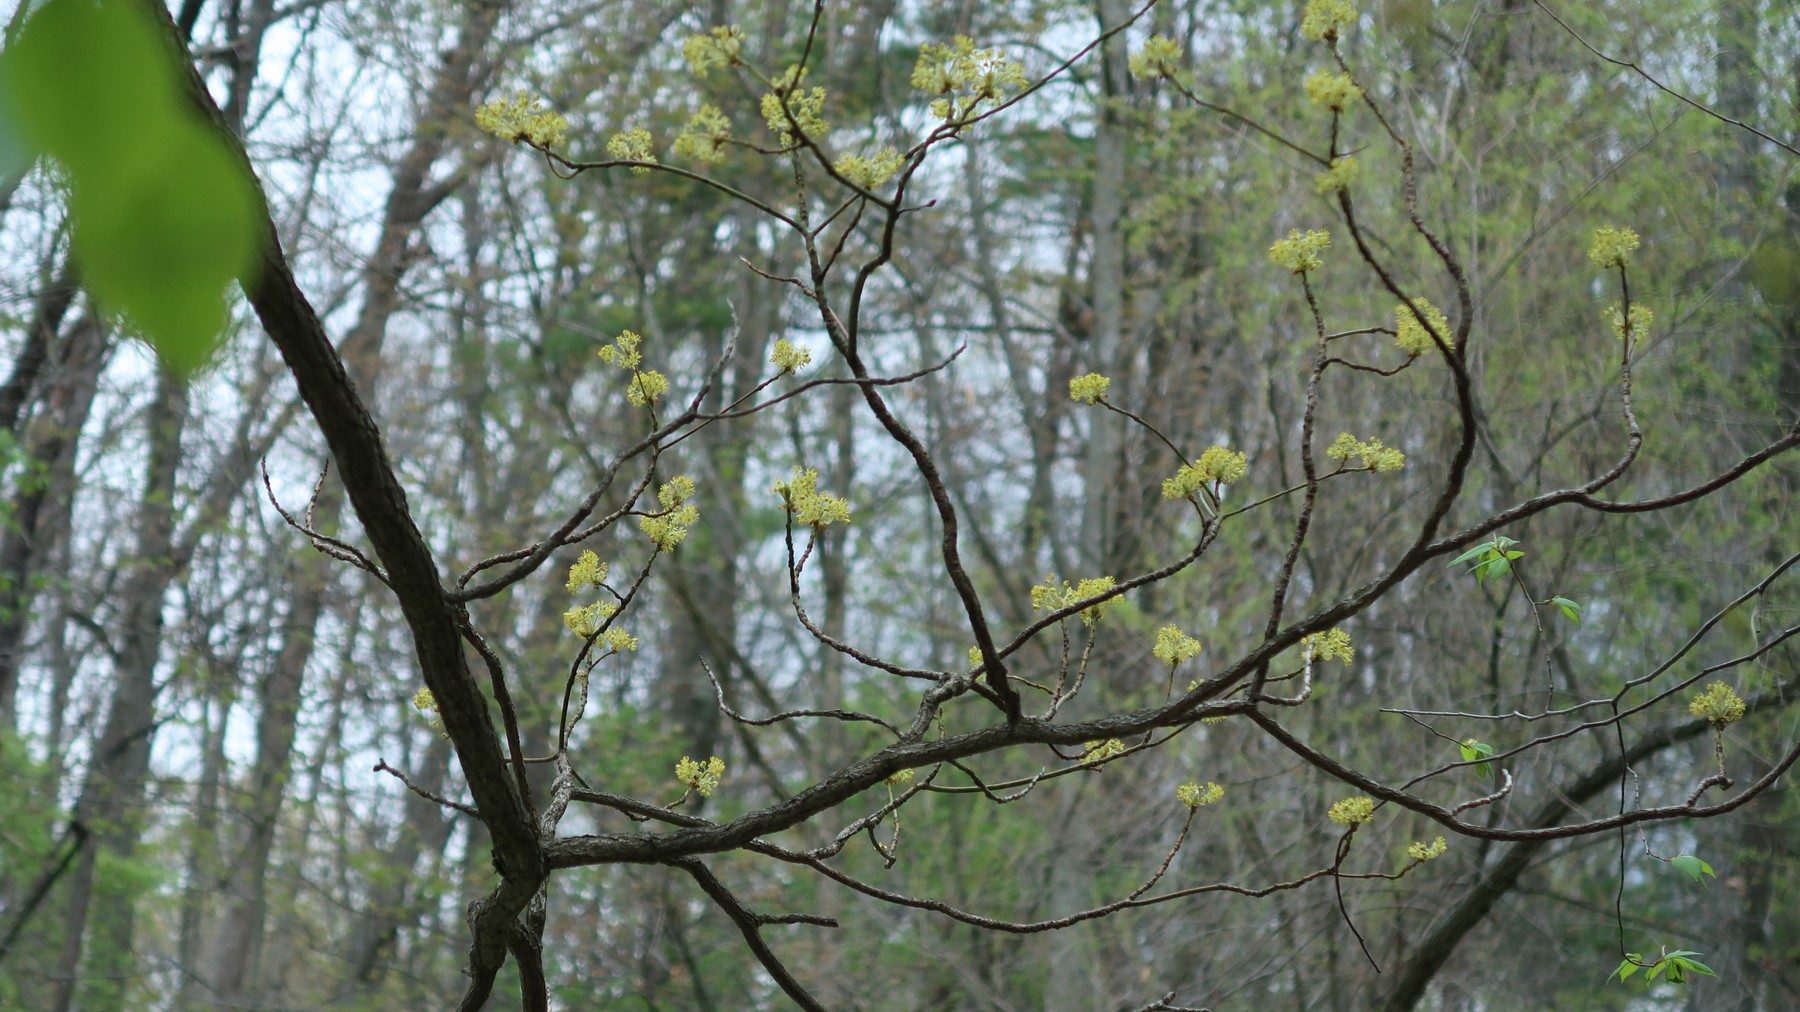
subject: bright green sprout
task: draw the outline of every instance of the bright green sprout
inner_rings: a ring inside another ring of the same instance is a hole
[[[1595,264],[1603,269],[1626,266],[1629,262],[1629,255],[1640,247],[1640,238],[1632,228],[1599,227],[1595,230],[1593,242],[1587,253],[1588,258]]]
[[[1198,655],[1201,651],[1201,645],[1198,640],[1184,632],[1172,623],[1158,630],[1152,655],[1173,669],[1181,663]]]
[[[1513,538],[1498,535],[1489,541],[1475,545],[1451,561],[1448,566],[1469,563],[1469,573],[1476,576],[1479,586],[1490,575],[1498,577],[1510,573],[1514,562],[1525,554],[1522,550],[1516,550],[1512,547],[1519,543]]]
[[[1464,762],[1475,762],[1483,759],[1474,768],[1480,776],[1491,778],[1494,774],[1493,764],[1485,760],[1493,756],[1495,752],[1493,746],[1472,737],[1459,742],[1459,753]]]
[[[475,119],[478,128],[502,139],[516,142],[521,141],[541,149],[561,148],[567,141],[568,120],[559,114],[539,109],[542,101],[525,91],[519,91],[509,100],[494,100],[477,107]]]
[[[1402,303],[1396,306],[1396,344],[1410,356],[1416,356],[1439,348],[1433,337],[1433,332],[1442,337],[1447,346],[1451,339],[1451,332],[1444,314],[1425,298],[1415,298],[1412,307]]]
[[[1377,473],[1386,473],[1400,470],[1404,467],[1405,459],[1402,451],[1387,447],[1379,440],[1362,441],[1347,433],[1342,433],[1326,450],[1327,458],[1346,463],[1352,455],[1360,460],[1362,468]]]
[[[677,157],[688,158],[707,164],[718,163],[724,159],[731,136],[729,121],[717,107],[707,104],[701,106],[689,119],[686,125],[673,144],[673,152]]]
[[[1072,378],[1069,382],[1070,398],[1076,401],[1093,405],[1104,399],[1111,382],[1110,378],[1100,374],[1091,372],[1080,376]]]
[[[893,147],[886,147],[870,158],[857,155],[844,155],[833,165],[840,175],[864,190],[873,190],[883,185],[896,174],[905,161]]]
[[[1150,38],[1138,52],[1131,55],[1128,65],[1130,73],[1137,78],[1173,77],[1180,71],[1181,49],[1178,43],[1162,35],[1155,35]]]
[[[811,363],[811,352],[804,347],[796,346],[786,339],[777,339],[769,361],[783,373],[792,374]]]
[[[1224,789],[1216,783],[1208,781],[1204,786],[1194,782],[1188,782],[1177,787],[1176,794],[1179,802],[1190,809],[1194,809],[1215,803],[1223,797]]]
[[[1341,191],[1347,191],[1359,172],[1359,163],[1355,157],[1347,155],[1332,159],[1328,171],[1318,176],[1315,182],[1315,191],[1322,195],[1328,195]]]
[[[1364,796],[1354,796],[1336,802],[1330,806],[1327,816],[1331,822],[1347,826],[1360,825],[1368,822],[1373,818],[1375,803],[1371,798]]]
[[[1653,311],[1641,304],[1632,304],[1629,314],[1629,326],[1619,305],[1615,304],[1606,311],[1607,322],[1619,340],[1642,340],[1654,324],[1655,317]]]
[[[1692,699],[1689,709],[1693,716],[1707,718],[1716,728],[1721,728],[1741,718],[1746,710],[1745,703],[1732,687],[1722,681],[1715,681]]]
[[[1420,862],[1428,862],[1444,854],[1447,850],[1446,838],[1440,835],[1429,845],[1419,842],[1414,842],[1408,846],[1406,852],[1408,857]]]
[[[1319,68],[1311,72],[1306,78],[1303,85],[1307,98],[1315,104],[1340,113],[1351,103],[1361,98],[1363,93],[1350,74]]]
[[[1678,984],[1686,983],[1688,973],[1698,973],[1717,978],[1717,973],[1706,965],[1692,958],[1701,954],[1694,950],[1678,950],[1671,952],[1665,951],[1661,958],[1652,963],[1645,963],[1639,953],[1629,953],[1609,978],[1617,977],[1622,984],[1640,970],[1648,968],[1645,980],[1647,987],[1660,975],[1665,976],[1669,983]]]
[[[1336,627],[1325,631],[1303,636],[1300,641],[1301,648],[1314,660],[1321,661],[1337,660],[1348,663],[1353,659],[1353,644],[1348,634]]]
[[[1278,240],[1268,249],[1268,255],[1273,262],[1297,274],[1301,274],[1317,269],[1323,265],[1320,253],[1330,245],[1330,233],[1326,230],[1309,230],[1303,234],[1298,230],[1291,230],[1287,238]]]
[[[786,510],[794,515],[795,521],[802,525],[821,529],[833,523],[849,524],[851,520],[850,506],[846,499],[818,491],[818,474],[816,470],[796,467],[790,480],[774,482],[770,489],[782,499]]]
[[[675,768],[675,773],[678,780],[703,797],[709,797],[718,787],[726,767],[724,762],[716,756],[710,758],[704,763],[699,763],[684,755]]]
[[[683,54],[697,78],[705,78],[710,70],[741,65],[740,53],[744,36],[742,30],[736,26],[719,26],[711,28],[707,34],[691,36],[682,43]]]
[[[1354,24],[1357,16],[1354,6],[1347,0],[1308,0],[1301,26],[1302,36],[1311,41],[1322,41],[1334,45],[1343,30]]]

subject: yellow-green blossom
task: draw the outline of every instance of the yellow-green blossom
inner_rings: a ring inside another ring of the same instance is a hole
[[[1616,304],[1608,308],[1606,315],[1608,323],[1617,338],[1624,341],[1628,336],[1633,340],[1643,341],[1653,325],[1655,318],[1653,311],[1641,304],[1633,304],[1630,309],[1629,318],[1629,328],[1619,305]]]
[[[1180,71],[1181,49],[1176,42],[1162,35],[1155,35],[1150,38],[1138,52],[1131,55],[1128,65],[1131,75],[1140,78],[1167,77],[1176,75]]]
[[[821,529],[833,523],[851,523],[850,506],[845,498],[818,491],[817,485],[819,476],[816,470],[796,467],[790,480],[773,482],[771,490],[782,499],[786,510],[794,515],[795,521],[802,525]]]
[[[1177,787],[1176,794],[1179,801],[1188,808],[1194,809],[1217,802],[1223,797],[1224,789],[1216,783],[1208,781],[1204,786],[1194,782],[1185,783]]]
[[[1031,588],[1031,603],[1034,610],[1054,611],[1073,605],[1078,602],[1107,592],[1115,586],[1114,577],[1107,576],[1082,579],[1074,586],[1063,580],[1059,585],[1053,573],[1044,582]],[[1092,625],[1100,618],[1103,611],[1121,600],[1116,597],[1084,609],[1080,613],[1085,624]]]
[[[774,89],[761,98],[760,109],[770,130],[777,135],[782,145],[791,146],[798,142],[791,129],[796,126],[803,135],[816,138],[823,135],[828,128],[822,114],[827,92],[821,87],[806,89],[800,86],[807,73],[805,68],[792,66],[773,81]]]
[[[1419,842],[1415,842],[1409,845],[1406,852],[1409,857],[1416,861],[1427,862],[1439,857],[1447,851],[1447,843],[1445,837],[1440,835],[1429,845]]]
[[[1334,823],[1347,826],[1367,823],[1372,819],[1375,806],[1373,799],[1365,796],[1355,796],[1338,801],[1331,805],[1328,811],[1328,818]]]
[[[723,113],[715,106],[708,104],[701,106],[689,119],[683,130],[673,144],[673,153],[679,157],[689,158],[708,164],[716,163],[723,160],[731,135],[729,122]]]
[[[1179,627],[1171,624],[1163,627],[1158,631],[1153,649],[1153,656],[1173,668],[1201,653],[1201,645],[1198,640],[1182,631]]]
[[[1346,463],[1352,455],[1359,459],[1363,468],[1378,473],[1397,471],[1404,467],[1404,454],[1399,450],[1387,447],[1378,439],[1364,442],[1348,433],[1342,433],[1327,449],[1326,454],[1328,458]]]
[[[1320,661],[1339,660],[1348,663],[1353,659],[1353,644],[1347,633],[1337,628],[1303,636],[1300,642],[1302,650],[1310,655],[1312,659]]]
[[[1315,104],[1339,112],[1343,111],[1347,105],[1361,98],[1363,93],[1350,74],[1318,67],[1306,77],[1303,85],[1306,96]]]
[[[812,362],[810,351],[804,347],[796,346],[786,339],[777,339],[769,361],[783,373],[794,373]]]
[[[1347,190],[1358,174],[1359,164],[1355,157],[1346,155],[1332,160],[1328,171],[1319,175],[1315,182],[1315,189],[1319,194],[1326,195]]]
[[[652,150],[652,137],[646,129],[635,128],[614,134],[607,143],[606,150],[614,160],[652,163],[658,160]],[[632,166],[631,171],[636,174],[644,174],[651,171],[646,165]]]
[[[903,786],[911,783],[915,777],[915,771],[911,768],[900,770],[886,778],[885,782],[892,786]]]
[[[1320,268],[1323,262],[1320,253],[1330,245],[1330,233],[1326,230],[1308,230],[1304,234],[1297,230],[1291,230],[1287,238],[1278,240],[1269,248],[1268,255],[1273,262],[1295,273],[1304,273]]]
[[[1354,6],[1347,0],[1308,0],[1301,26],[1302,35],[1309,40],[1335,43],[1343,31],[1355,22],[1357,16]]]
[[[603,637],[605,644],[614,652],[637,649],[639,643],[638,639],[622,629],[614,627],[607,630]]]
[[[1715,681],[1692,699],[1689,709],[1693,716],[1706,718],[1716,727],[1722,727],[1739,719],[1744,715],[1746,707],[1744,702],[1730,685],[1721,681]]]
[[[1110,378],[1100,374],[1091,372],[1080,376],[1072,378],[1069,382],[1070,398],[1076,401],[1091,404],[1095,404],[1104,398],[1111,382]]]
[[[930,103],[930,113],[934,118],[946,121],[962,120],[971,116],[983,101],[996,105],[1009,94],[1023,89],[1029,82],[1022,65],[997,48],[978,48],[968,36],[957,36],[951,45],[925,43],[909,80],[914,88],[936,98]]]
[[[504,140],[521,141],[542,149],[562,147],[566,142],[568,125],[567,119],[557,113],[540,109],[540,100],[525,91],[519,91],[509,100],[494,100],[479,106],[475,114],[475,121],[479,128]]]
[[[607,577],[608,565],[600,561],[595,552],[588,550],[582,552],[570,569],[566,586],[567,591],[572,594],[591,587],[599,587]]]
[[[436,713],[438,709],[434,696],[429,688],[421,688],[415,694],[411,701],[413,706],[420,711]]]
[[[739,65],[743,34],[742,30],[736,26],[719,26],[710,29],[707,34],[691,36],[683,41],[683,53],[696,77],[703,78],[713,69]]]
[[[675,773],[678,780],[703,797],[708,797],[717,789],[726,767],[724,762],[716,756],[710,758],[704,763],[696,762],[685,754],[675,766]]]
[[[1595,230],[1593,242],[1587,253],[1588,258],[1600,268],[1625,267],[1629,262],[1629,255],[1640,247],[1639,235],[1631,228],[1600,227]]]
[[[572,634],[580,638],[587,639],[593,637],[600,629],[605,620],[617,613],[618,607],[615,603],[608,601],[600,601],[589,605],[572,607],[563,613],[563,621]]]
[[[967,651],[967,656],[972,670],[981,667],[985,661],[984,652],[977,646],[970,646]]]
[[[657,514],[639,516],[638,521],[641,530],[659,550],[670,551],[686,539],[693,524],[697,523],[699,516],[698,508],[687,501],[695,492],[694,481],[686,476],[679,476],[663,484],[658,491],[658,499],[662,509]]]
[[[1103,741],[1092,741],[1085,743],[1082,759],[1088,762],[1098,762],[1118,755],[1126,751],[1126,747],[1120,739],[1114,738]]]
[[[903,164],[903,158],[893,147],[886,147],[871,157],[856,155],[843,155],[833,166],[840,175],[862,189],[872,190],[881,186],[894,176]]]
[[[646,406],[656,403],[670,389],[670,382],[665,375],[655,370],[647,370],[634,373],[626,391],[627,401],[636,406]]]
[[[1215,445],[1205,450],[1194,463],[1181,466],[1173,477],[1162,482],[1162,494],[1166,499],[1189,499],[1210,483],[1228,484],[1241,480],[1247,472],[1247,458],[1244,453],[1231,451],[1222,446]]]
[[[635,369],[643,360],[639,349],[642,341],[642,336],[630,330],[624,330],[614,341],[598,350],[598,357],[605,362],[623,369]]]
[[[1396,344],[1410,356],[1416,356],[1439,348],[1432,335],[1436,333],[1448,344],[1452,338],[1451,330],[1443,313],[1425,298],[1414,298],[1412,307],[1402,303],[1396,306]]]

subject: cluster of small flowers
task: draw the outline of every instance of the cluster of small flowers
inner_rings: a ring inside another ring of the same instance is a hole
[[[839,174],[863,190],[872,190],[884,184],[895,175],[903,164],[903,158],[893,147],[885,147],[873,156],[843,155],[833,166]]]
[[[1403,469],[1405,461],[1404,454],[1399,450],[1387,447],[1378,439],[1364,442],[1346,432],[1340,434],[1327,449],[1326,454],[1329,459],[1345,462],[1352,456],[1358,457],[1363,468],[1376,473],[1385,473]]]
[[[562,617],[566,627],[576,636],[582,639],[594,637],[605,621],[618,612],[618,606],[610,601],[598,601],[585,606],[576,605],[564,612]]]
[[[1414,298],[1411,306],[1402,303],[1396,306],[1396,344],[1410,356],[1416,356],[1439,348],[1432,335],[1436,334],[1448,344],[1451,339],[1451,332],[1446,318],[1440,310],[1424,298]]]
[[[1332,71],[1325,68],[1318,68],[1311,72],[1303,82],[1304,91],[1309,100],[1318,105],[1340,113],[1351,103],[1361,98],[1364,93],[1349,73]]]
[[[704,763],[696,762],[685,754],[675,766],[675,773],[678,780],[703,797],[709,797],[718,787],[726,767],[724,762],[716,756],[710,758]]]
[[[903,786],[911,783],[915,777],[915,771],[912,769],[903,769],[885,778],[885,782],[892,786]]]
[[[596,553],[590,550],[582,552],[575,563],[571,566],[566,585],[567,592],[574,594],[589,588],[599,588],[606,579],[609,568],[608,564],[600,561]]]
[[[1429,845],[1419,842],[1415,842],[1409,845],[1406,852],[1409,857],[1416,861],[1427,862],[1439,857],[1447,851],[1447,843],[1445,837],[1440,835]]]
[[[699,516],[698,508],[687,501],[695,494],[695,484],[690,477],[678,476],[663,484],[658,490],[658,500],[662,508],[660,512],[639,517],[638,522],[641,530],[660,551],[670,551],[686,539],[693,524],[697,523]]]
[[[997,105],[1007,94],[1024,88],[1029,82],[1022,64],[1009,58],[999,48],[978,48],[968,36],[957,36],[950,45],[925,43],[909,80],[913,88],[937,97],[930,104],[930,113],[934,118],[949,122],[967,120],[984,100]]]
[[[1229,484],[1240,480],[1247,474],[1247,457],[1244,453],[1231,451],[1222,446],[1215,445],[1204,451],[1195,463],[1182,465],[1173,477],[1162,482],[1162,493],[1165,499],[1189,499],[1210,483]]]
[[[811,362],[811,354],[808,349],[794,345],[787,339],[777,339],[770,357],[770,362],[785,374],[796,373]]]
[[[1268,255],[1273,262],[1297,274],[1301,274],[1320,268],[1323,263],[1320,253],[1330,245],[1330,233],[1326,230],[1308,230],[1304,234],[1297,230],[1291,230],[1287,238],[1278,240],[1269,248]]]
[[[1655,318],[1653,311],[1641,304],[1634,304],[1630,307],[1629,321],[1616,303],[1607,310],[1607,320],[1616,337],[1621,340],[1643,340],[1653,325]]]
[[[1092,372],[1073,378],[1069,381],[1070,398],[1081,403],[1094,404],[1104,399],[1111,382],[1110,378],[1100,374]]]
[[[1332,159],[1328,170],[1318,176],[1315,182],[1315,190],[1322,195],[1328,195],[1349,189],[1350,185],[1355,179],[1359,171],[1359,163],[1355,157],[1346,155]]]
[[[714,27],[705,34],[692,36],[683,41],[682,51],[696,78],[705,78],[710,70],[741,65],[740,54],[744,36],[740,27],[727,25]]]
[[[1330,806],[1327,816],[1331,822],[1345,826],[1358,825],[1369,822],[1373,817],[1375,806],[1373,799],[1365,796],[1354,796],[1336,802]]]
[[[417,710],[432,714],[428,726],[437,731],[446,740],[450,740],[447,731],[442,722],[438,707],[433,694],[429,688],[421,688],[412,699],[412,704]]]
[[[520,91],[509,100],[503,99],[491,101],[478,107],[475,114],[476,125],[482,130],[505,140],[520,141],[541,149],[562,147],[567,141],[568,120],[556,112],[540,110],[541,101],[526,91]]]
[[[617,160],[644,163],[648,164],[634,165],[630,170],[635,174],[646,174],[651,171],[648,165],[657,163],[657,158],[653,151],[652,138],[649,132],[642,128],[635,128],[614,134],[607,143],[606,149],[610,157]]]
[[[1194,809],[1217,802],[1224,796],[1224,789],[1216,783],[1208,781],[1204,786],[1194,782],[1185,783],[1177,787],[1176,794],[1179,802],[1190,809]]]
[[[1334,628],[1326,631],[1305,635],[1300,641],[1302,650],[1308,652],[1312,658],[1319,661],[1338,660],[1348,663],[1353,659],[1353,645],[1350,636],[1340,629]]]
[[[1744,702],[1730,685],[1721,681],[1715,681],[1691,701],[1689,709],[1693,716],[1706,718],[1717,727],[1722,727],[1739,719],[1744,715],[1746,707]]]
[[[1640,247],[1639,235],[1631,228],[1600,227],[1595,230],[1593,243],[1587,253],[1588,258],[1596,265],[1602,268],[1623,267],[1629,263],[1629,254]]]
[[[1157,632],[1153,653],[1155,657],[1173,669],[1181,663],[1198,655],[1201,651],[1201,645],[1198,640],[1182,631],[1179,627],[1172,624],[1163,627]]]
[[[833,523],[851,523],[850,505],[845,498],[818,491],[817,485],[819,476],[816,470],[796,467],[790,480],[773,482],[771,490],[783,500],[785,510],[793,514],[796,521],[802,525],[821,529]]]
[[[598,357],[604,362],[632,372],[632,378],[627,387],[626,394],[628,402],[636,406],[649,406],[660,400],[670,388],[670,382],[664,374],[655,370],[641,370],[642,356],[640,349],[642,337],[633,331],[625,330],[612,342],[598,350]]]
[[[1059,586],[1053,573],[1041,584],[1031,588],[1030,597],[1033,610],[1054,611],[1109,591],[1115,586],[1115,579],[1110,576],[1081,579],[1078,584],[1072,586],[1065,580]],[[1084,623],[1091,626],[1096,623],[1105,609],[1118,602],[1120,598],[1112,598],[1107,601],[1082,610],[1080,614]]]
[[[683,130],[673,144],[673,153],[680,157],[691,158],[706,164],[712,164],[724,160],[726,147],[731,139],[730,123],[721,110],[711,104],[703,104],[689,119]]]
[[[1357,16],[1354,6],[1347,0],[1309,0],[1303,16],[1301,27],[1302,35],[1309,40],[1335,44],[1343,30],[1354,23]]]
[[[1093,741],[1085,743],[1082,755],[1083,760],[1092,763],[1102,761],[1121,754],[1126,751],[1126,747],[1122,741],[1116,738],[1103,741]]]
[[[794,130],[805,136],[816,137],[823,135],[829,129],[822,113],[827,94],[823,87],[804,88],[800,86],[808,70],[795,64],[773,80],[774,89],[761,97],[760,109],[770,130],[778,137],[782,146],[791,146],[799,142]]]
[[[1155,35],[1149,39],[1139,51],[1131,56],[1128,63],[1129,72],[1136,78],[1173,77],[1180,71],[1181,49],[1176,42],[1162,35]]]

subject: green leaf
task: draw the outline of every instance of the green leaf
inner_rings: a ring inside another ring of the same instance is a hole
[[[1492,746],[1474,739],[1469,739],[1459,744],[1459,751],[1463,760],[1471,762],[1490,757],[1494,754],[1495,750]],[[1493,777],[1493,767],[1491,763],[1481,762],[1475,768],[1480,776],[1489,778]]]
[[[1476,558],[1492,550],[1492,543],[1483,543],[1467,550],[1447,564],[1446,568],[1450,568]]]
[[[1640,957],[1636,954],[1630,954],[1624,959],[1608,978],[1609,982],[1616,977],[1622,984],[1643,968],[1638,961]]]
[[[1686,875],[1696,883],[1705,885],[1703,876],[1717,877],[1714,870],[1708,863],[1694,855],[1681,855],[1671,858],[1668,862],[1672,867]],[[1671,955],[1696,955],[1699,953],[1683,951]]]
[[[1718,974],[1707,965],[1694,960],[1683,957],[1679,960],[1684,967],[1689,971],[1696,972],[1717,978]]]
[[[1556,606],[1568,618],[1580,627],[1582,623],[1581,607],[1575,602],[1565,597],[1557,596],[1551,598],[1548,603]]]

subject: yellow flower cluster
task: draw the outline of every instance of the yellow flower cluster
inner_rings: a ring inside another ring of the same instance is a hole
[[[1375,802],[1371,798],[1364,796],[1355,796],[1338,801],[1330,806],[1327,816],[1331,822],[1347,826],[1368,823],[1374,815]]]
[[[596,635],[605,621],[617,613],[618,606],[610,601],[599,601],[586,606],[577,605],[564,612],[562,617],[566,627],[577,637],[585,640]]]
[[[948,122],[965,120],[971,116],[982,101],[998,104],[1010,93],[1023,89],[1029,82],[1022,64],[1009,58],[999,48],[978,48],[968,36],[957,36],[950,45],[925,43],[909,80],[913,88],[935,97],[930,106],[932,117]]]
[[[1303,85],[1306,96],[1315,104],[1341,113],[1347,105],[1361,98],[1363,94],[1362,90],[1348,73],[1331,71],[1325,68],[1317,68],[1305,78]]]
[[[636,406],[646,406],[656,403],[667,393],[670,383],[666,376],[655,370],[647,370],[634,373],[626,392],[628,402]]]
[[[1224,789],[1216,783],[1208,781],[1204,786],[1194,782],[1185,783],[1177,787],[1176,794],[1179,801],[1188,808],[1194,809],[1217,802],[1224,796]]]
[[[1167,664],[1173,669],[1181,663],[1198,655],[1201,651],[1201,645],[1198,640],[1182,631],[1179,627],[1172,624],[1163,627],[1158,631],[1153,649],[1153,655],[1159,660]]]
[[[600,587],[606,578],[608,571],[608,564],[601,562],[595,552],[588,550],[582,552],[575,563],[571,566],[566,585],[567,592],[574,594],[586,589]]]
[[[1098,762],[1123,753],[1127,748],[1117,737],[1103,741],[1093,741],[1085,743],[1082,758],[1088,762]]]
[[[1273,262],[1298,274],[1318,269],[1323,263],[1320,255],[1330,244],[1330,233],[1326,230],[1308,230],[1304,234],[1297,230],[1291,230],[1287,238],[1278,240],[1268,249],[1268,255]]]
[[[1629,262],[1629,255],[1640,247],[1640,238],[1632,228],[1600,227],[1595,230],[1593,242],[1587,253],[1588,258],[1602,269],[1626,266]]]
[[[823,87],[805,89],[800,86],[807,73],[806,69],[795,64],[774,80],[774,89],[761,97],[760,109],[770,130],[778,137],[782,146],[791,146],[799,142],[793,131],[796,127],[801,134],[810,137],[820,137],[827,131],[827,124],[821,113],[827,96]]]
[[[1110,378],[1100,374],[1091,372],[1080,376],[1072,378],[1069,382],[1070,398],[1076,401],[1090,404],[1094,404],[1104,399],[1111,382]]]
[[[886,783],[893,786],[903,786],[911,783],[915,777],[915,771],[912,769],[903,769],[884,779]]]
[[[673,144],[673,151],[678,157],[689,158],[708,164],[720,162],[725,156],[725,150],[731,138],[730,125],[724,114],[715,106],[705,103],[689,119],[686,125]]]
[[[783,373],[794,373],[811,363],[811,355],[808,349],[796,346],[786,339],[777,339],[769,361]]]
[[[1308,0],[1301,26],[1302,35],[1309,40],[1335,43],[1344,29],[1353,24],[1357,16],[1354,6],[1347,0]]]
[[[1173,477],[1162,482],[1162,495],[1168,499],[1188,499],[1212,482],[1227,484],[1241,480],[1247,474],[1247,458],[1244,453],[1231,451],[1222,446],[1215,445],[1204,451],[1194,463],[1181,466]]]
[[[646,129],[635,128],[614,134],[607,143],[606,149],[610,157],[617,160],[650,163],[656,163],[657,159],[652,149],[652,137]],[[645,174],[652,170],[646,165],[637,165],[630,169],[635,174]]]
[[[821,529],[833,523],[851,523],[850,506],[845,498],[818,491],[817,485],[819,476],[816,470],[796,467],[790,480],[774,482],[770,489],[783,500],[785,510],[793,514],[799,524]]]
[[[525,91],[519,91],[511,100],[494,100],[477,107],[475,121],[479,129],[505,140],[520,141],[541,149],[562,147],[567,141],[568,121],[558,113],[540,110],[540,100]]]
[[[1315,182],[1315,191],[1322,195],[1326,195],[1348,190],[1359,172],[1359,163],[1355,157],[1346,155],[1335,158],[1331,161],[1329,170],[1319,175]]]
[[[1421,862],[1428,862],[1444,854],[1447,850],[1447,843],[1445,838],[1440,835],[1429,845],[1419,842],[1415,842],[1409,845],[1406,852],[1409,858]]]
[[[658,513],[640,516],[637,520],[641,530],[660,551],[671,551],[686,539],[693,524],[697,523],[699,516],[698,508],[687,501],[695,494],[695,485],[690,477],[679,476],[663,484],[658,490],[658,500],[662,508]]]
[[[711,757],[704,763],[696,762],[685,754],[675,766],[675,773],[678,780],[703,797],[708,797],[717,789],[726,767],[724,762],[716,756]]]
[[[634,369],[643,362],[640,350],[642,336],[628,329],[621,332],[614,341],[599,349],[598,356],[602,361],[623,369]]]
[[[1416,356],[1439,348],[1432,335],[1436,333],[1448,344],[1453,338],[1446,318],[1440,310],[1424,298],[1415,298],[1411,306],[1400,304],[1396,306],[1396,344],[1410,356]]]
[[[740,53],[744,35],[738,26],[719,26],[710,29],[707,34],[692,36],[683,41],[682,51],[696,77],[703,78],[713,69],[741,65]]]
[[[968,647],[967,656],[970,664],[971,670],[978,668],[984,663],[985,659],[983,651],[977,646]]]
[[[598,350],[598,357],[603,361],[619,368],[632,371],[633,375],[626,392],[627,400],[635,406],[647,406],[659,401],[671,386],[667,377],[655,370],[641,370],[642,356],[640,349],[642,336],[626,329],[612,342]]]
[[[1059,586],[1053,573],[1044,582],[1031,588],[1030,597],[1033,610],[1054,611],[1109,591],[1115,586],[1115,579],[1110,576],[1087,578],[1072,586],[1065,580]],[[1118,602],[1120,598],[1114,597],[1103,603],[1084,609],[1080,613],[1084,623],[1091,626],[1100,618],[1103,611]]]
[[[1340,434],[1326,450],[1327,458],[1343,462],[1354,456],[1359,459],[1363,468],[1376,473],[1385,473],[1403,469],[1405,460],[1404,455],[1400,450],[1387,447],[1379,440],[1361,441],[1347,432]]]
[[[1628,322],[1619,305],[1615,304],[1607,309],[1607,320],[1616,337],[1621,340],[1631,339],[1640,341],[1644,339],[1653,325],[1655,317],[1653,311],[1641,304],[1633,304],[1630,309]]]
[[[893,148],[887,146],[871,157],[856,155],[843,155],[833,166],[839,174],[864,190],[872,190],[884,184],[895,175],[903,164],[903,157]]]
[[[1176,42],[1162,35],[1155,35],[1148,40],[1140,50],[1129,58],[1128,66],[1131,74],[1138,78],[1172,77],[1180,71],[1181,49]]]
[[[427,725],[437,731],[445,740],[449,740],[449,735],[442,722],[438,706],[432,693],[428,688],[421,688],[412,699],[412,705],[417,709],[432,715]]]
[[[1689,709],[1693,716],[1706,718],[1717,727],[1722,727],[1741,718],[1745,712],[1745,704],[1732,687],[1722,681],[1715,681],[1691,701]]]
[[[1309,653],[1313,659],[1320,661],[1339,660],[1348,663],[1353,659],[1353,644],[1348,634],[1337,628],[1303,636],[1300,642],[1302,650]]]

